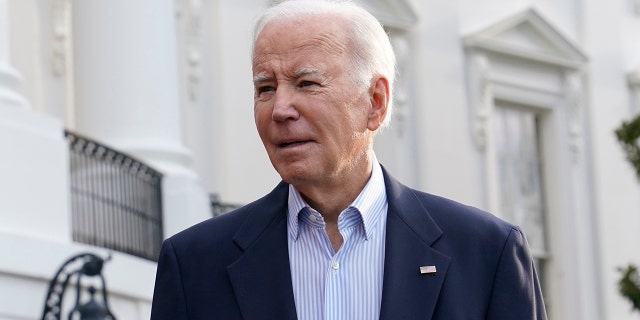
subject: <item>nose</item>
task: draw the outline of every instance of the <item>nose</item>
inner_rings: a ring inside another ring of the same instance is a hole
[[[289,120],[296,120],[300,117],[294,101],[295,97],[294,92],[291,90],[286,88],[286,86],[279,86],[275,93],[273,110],[272,115],[272,120],[278,122],[283,122]]]

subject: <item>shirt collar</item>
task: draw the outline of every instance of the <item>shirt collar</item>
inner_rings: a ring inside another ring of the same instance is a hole
[[[366,238],[368,239],[373,235],[374,227],[387,208],[387,200],[383,174],[379,163],[374,153],[372,159],[372,173],[368,182],[358,196],[346,210],[353,208],[361,215],[364,226]],[[288,206],[288,227],[290,236],[294,239],[297,239],[299,234],[299,216],[302,211],[314,211],[302,197],[299,192],[292,184],[289,185]]]

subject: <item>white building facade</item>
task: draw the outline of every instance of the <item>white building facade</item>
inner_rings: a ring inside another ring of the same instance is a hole
[[[617,291],[618,267],[640,262],[640,184],[613,133],[617,126],[640,113],[640,1],[548,0],[425,1],[421,0],[356,0],[379,18],[389,33],[398,58],[398,77],[393,123],[376,140],[376,155],[390,172],[410,186],[482,208],[523,227],[539,269],[550,319],[634,319],[630,304]],[[63,131],[90,139],[136,159],[162,173],[162,235],[166,237],[212,215],[209,194],[229,203],[245,204],[269,192],[279,181],[259,140],[252,117],[253,92],[250,56],[253,17],[273,2],[268,0],[0,0],[0,269],[0,320],[40,319],[48,283],[64,259],[85,251],[113,257],[104,267],[111,309],[119,319],[149,319],[156,263],[107,245],[92,245],[79,241],[75,231],[79,202],[74,199],[74,178],[104,182],[118,190],[113,174],[90,165],[77,166]],[[135,187],[123,198],[145,198]]]

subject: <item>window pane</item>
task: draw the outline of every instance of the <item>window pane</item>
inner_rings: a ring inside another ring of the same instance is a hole
[[[498,165],[501,207],[502,214],[506,219],[522,228],[526,234],[533,254],[539,257],[546,252],[544,221],[544,214],[543,193],[541,179],[539,144],[538,138],[537,117],[535,113],[513,108],[496,107],[495,111],[494,126],[496,153]]]

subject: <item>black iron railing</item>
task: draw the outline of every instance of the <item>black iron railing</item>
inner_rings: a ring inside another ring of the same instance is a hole
[[[111,249],[156,261],[163,238],[161,174],[139,160],[80,135],[67,131],[65,135],[70,149],[70,171],[72,222],[73,241]]]
[[[210,194],[209,196],[210,200],[210,204],[213,217],[218,216],[233,210],[240,207],[240,205],[227,203],[222,202],[219,198],[218,194]]]

